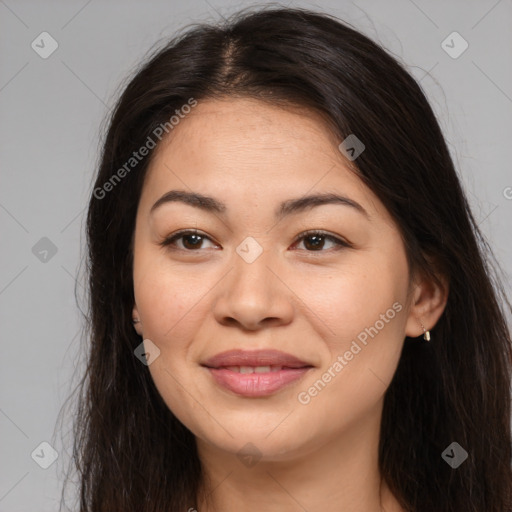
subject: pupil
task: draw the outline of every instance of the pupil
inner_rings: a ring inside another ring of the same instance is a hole
[[[321,248],[323,245],[323,236],[321,235],[310,235],[305,239],[306,241],[305,245],[308,247],[308,245],[312,246],[314,249]],[[312,244],[308,244],[306,240],[313,240]]]
[[[201,239],[201,235],[197,235],[193,234],[194,235],[188,235],[184,236],[183,240],[184,242],[184,244],[187,248],[187,243],[193,247],[198,247],[200,244],[202,240]],[[194,241],[190,244],[190,240],[191,238],[195,238],[195,243]]]

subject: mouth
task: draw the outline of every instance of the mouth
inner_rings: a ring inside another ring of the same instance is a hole
[[[243,374],[262,373],[260,374],[278,372],[282,370],[287,370],[305,368],[311,368],[312,366],[295,367],[275,366],[270,366],[231,366],[216,368],[219,369],[224,369]]]
[[[304,377],[314,366],[292,355],[273,350],[247,351],[236,350],[220,353],[201,364],[209,372],[215,384],[237,395],[247,397],[264,397],[274,394],[291,385]]]
[[[219,353],[212,357],[201,363],[204,366],[211,368],[263,368],[272,370],[274,368],[301,368],[313,365],[291,354],[275,350],[267,349],[265,350],[232,350]]]

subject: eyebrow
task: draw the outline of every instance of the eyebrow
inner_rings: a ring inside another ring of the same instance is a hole
[[[321,205],[336,204],[350,207],[362,214],[368,219],[370,218],[368,212],[357,202],[347,197],[332,193],[320,193],[283,201],[275,211],[275,218],[280,219],[286,216],[299,213]],[[158,199],[153,205],[150,210],[150,215],[163,204],[171,202],[180,202],[203,210],[210,213],[226,214],[227,208],[225,204],[215,198],[197,193],[179,190],[171,190]]]

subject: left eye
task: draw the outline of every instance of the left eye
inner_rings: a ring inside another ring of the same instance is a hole
[[[198,249],[202,249],[202,243],[206,240],[212,241],[209,237],[197,231],[189,230],[179,232],[163,240],[159,245],[164,246],[169,246],[173,248],[190,252]],[[324,249],[326,241],[332,242],[336,248],[345,247],[350,247],[350,244],[339,238],[321,231],[309,231],[298,236],[294,242],[294,246],[298,242],[304,241],[304,246],[308,252],[319,252]],[[182,240],[182,247],[176,244],[177,240]]]
[[[308,252],[317,252],[322,249],[325,249],[325,241],[327,240],[334,244],[335,248],[346,247],[351,246],[346,242],[332,235],[319,231],[310,231],[300,235],[296,240],[295,243],[298,241],[304,241],[304,246],[307,248]],[[313,250],[309,250],[310,247]]]

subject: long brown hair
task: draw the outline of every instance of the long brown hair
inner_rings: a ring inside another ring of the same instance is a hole
[[[379,464],[382,475],[405,510],[416,512],[508,512],[512,510],[511,384],[512,348],[503,308],[512,309],[498,280],[493,256],[472,215],[437,120],[421,88],[399,62],[378,45],[348,25],[330,16],[302,9],[275,8],[239,13],[221,25],[196,25],[152,53],[129,81],[111,114],[87,215],[89,304],[87,334],[89,343],[87,369],[78,389],[79,396],[74,433],[74,462],[80,478],[80,512],[107,512],[185,511],[196,506],[202,474],[193,434],[170,411],[159,394],[148,371],[133,354],[141,340],[133,328],[132,234],[143,181],[152,152],[119,178],[119,171],[149,137],[192,97],[199,102],[211,98],[245,96],[280,105],[298,105],[321,113],[340,142],[352,132],[367,145],[357,160],[357,172],[366,185],[382,200],[401,230],[411,268],[435,278],[442,273],[451,283],[446,309],[433,331],[430,345],[406,338],[398,368],[385,396],[380,442]],[[455,440],[470,454],[457,469],[452,469],[440,455]]]

